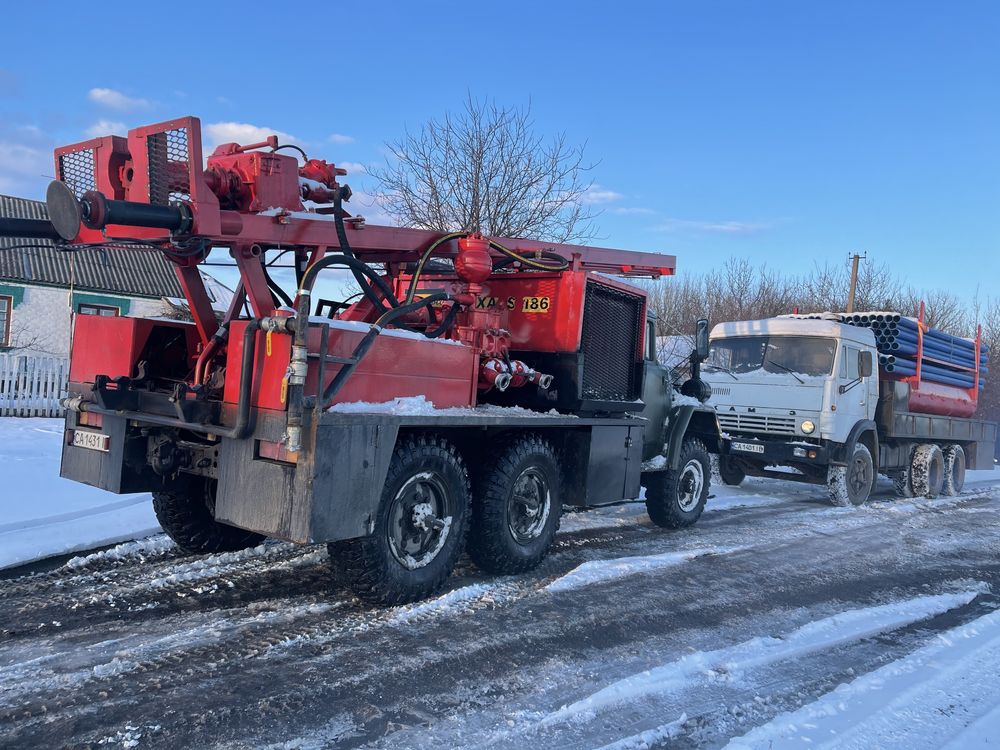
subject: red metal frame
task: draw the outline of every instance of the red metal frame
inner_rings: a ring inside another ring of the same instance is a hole
[[[223,144],[203,161],[200,120],[191,116],[131,129],[126,138],[108,136],[56,149],[57,169],[60,157],[90,150],[95,168],[92,183],[106,199],[160,205],[183,203],[185,245],[175,245],[167,230],[106,224],[89,217],[91,228],[82,224],[75,243],[112,243],[117,238],[137,238],[162,248],[173,262],[191,311],[200,343],[192,383],[206,382],[209,358],[221,355],[223,346],[211,339],[220,327],[197,266],[212,248],[228,247],[241,274],[240,299],[226,314],[227,323],[237,316],[244,294],[255,318],[268,318],[276,312],[260,258],[268,250],[292,248],[307,254],[310,267],[341,245],[333,215],[303,210],[303,200],[332,202],[342,189],[336,179],[347,172],[325,161],[310,159],[300,168],[297,158],[277,151],[277,137],[252,145]],[[456,276],[450,280],[451,293],[463,306],[447,336],[469,345],[476,361],[506,357],[508,349],[561,352],[578,350],[586,285],[591,272],[655,278],[675,273],[674,256],[510,238],[469,237],[442,242],[435,255],[456,260]],[[468,388],[455,390],[453,382],[440,390],[435,383],[414,384],[403,372],[389,395],[435,392],[435,404],[474,403],[479,370],[465,373],[467,353],[446,351],[457,347],[382,337],[362,369],[390,381],[400,362],[418,372],[435,372],[444,364],[462,373]],[[366,264],[383,263],[401,298],[410,277],[402,271],[444,235],[437,231],[368,225],[358,217],[347,217],[343,227],[354,255]],[[488,239],[526,258],[552,252],[566,258],[569,268],[560,272],[520,271],[490,275],[492,259],[505,257],[488,243]],[[265,357],[270,393],[283,378],[289,352],[283,357]],[[341,317],[370,322],[381,312],[364,299]],[[477,302],[485,295],[519,300],[515,310],[478,309]],[[518,385],[543,374],[527,375],[524,363],[507,362]],[[364,399],[375,393],[358,379],[344,393]],[[241,340],[231,329],[227,355],[232,368]],[[444,309],[416,313],[428,326],[444,317]],[[357,336],[338,331],[330,346],[337,351]],[[551,310],[521,308],[523,299],[547,300]],[[643,292],[602,276],[601,284],[622,287],[646,300]],[[226,378],[226,398],[233,397],[236,378]],[[273,398],[261,402],[257,393],[258,406],[282,408]],[[385,386],[375,389],[384,398]],[[280,369],[272,363],[284,359]]]

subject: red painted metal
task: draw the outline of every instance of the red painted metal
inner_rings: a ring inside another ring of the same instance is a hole
[[[335,399],[337,403],[361,401],[383,403],[398,397],[424,396],[438,408],[471,406],[475,404],[478,353],[470,347],[444,342],[437,342],[387,331],[376,338],[369,353],[361,362]],[[286,371],[290,357],[291,338],[273,334],[269,354],[266,334],[258,333],[253,404],[264,409],[285,410]],[[236,403],[238,399],[240,362],[245,321],[234,321],[231,328],[224,396],[225,402]],[[332,321],[327,353],[348,358],[368,329],[367,325]],[[311,359],[305,389],[307,395],[317,394],[318,359]],[[320,330],[314,326],[309,331],[309,352],[319,352]],[[325,388],[337,373],[342,365],[327,363],[325,370]]]
[[[116,316],[75,315],[71,350],[69,381],[73,383],[93,383],[97,375],[106,375],[110,377],[133,377],[137,375],[136,366],[154,329],[162,327],[174,328],[183,332],[187,338],[187,349],[192,355],[190,365],[194,363],[193,352],[197,350],[198,335],[194,325],[186,322]]]

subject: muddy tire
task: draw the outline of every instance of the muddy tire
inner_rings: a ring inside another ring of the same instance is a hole
[[[647,512],[653,522],[660,527],[675,529],[693,525],[702,513],[709,494],[711,471],[710,456],[704,444],[699,439],[689,438],[683,442],[677,470],[670,469],[650,473],[646,482],[646,503]]]
[[[863,443],[856,443],[846,466],[831,466],[828,471],[827,482],[830,501],[833,505],[841,507],[860,506],[867,501],[874,486],[875,477],[874,464],[870,450]]]
[[[944,457],[940,447],[934,444],[920,444],[914,451],[911,463],[911,480],[914,497],[925,497],[931,499],[938,497],[941,493],[945,478]]]
[[[215,521],[214,514],[217,481],[192,478],[166,490],[152,493],[154,512],[161,527],[180,549],[191,554],[202,554],[235,551],[256,546],[265,540],[266,536]]]
[[[959,494],[964,486],[966,467],[966,460],[964,449],[958,445],[949,445],[943,450],[944,466],[944,479],[941,494],[947,496],[955,496]]]
[[[478,476],[474,485],[468,552],[476,565],[486,571],[499,574],[515,574],[531,570],[540,563],[551,546],[558,528],[562,505],[562,497],[559,464],[554,450],[550,444],[536,435],[524,435],[513,439],[499,450]]]
[[[901,498],[913,498],[913,490],[909,466],[893,474],[892,478],[895,494]]]
[[[718,463],[719,476],[723,483],[729,486],[738,486],[743,482],[746,477],[746,472],[729,457],[720,455]]]
[[[455,447],[439,436],[405,437],[397,446],[392,457],[376,515],[374,531],[370,536],[328,544],[328,551],[338,579],[346,582],[361,600],[378,605],[397,605],[425,598],[438,591],[451,572],[465,544],[469,520],[469,483],[467,470]]]

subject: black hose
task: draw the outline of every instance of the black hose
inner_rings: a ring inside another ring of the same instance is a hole
[[[550,251],[541,251],[541,257],[555,261],[555,264],[545,264],[526,256],[521,255],[507,248],[494,240],[489,240],[489,246],[511,259],[512,262],[517,262],[537,270],[550,271],[560,271],[569,268],[569,261],[562,256]]]
[[[300,147],[296,145],[292,144],[283,144],[275,147],[272,151],[278,151],[282,149],[293,149],[297,151],[302,155],[304,162],[308,162],[309,159],[305,151]]]
[[[445,315],[440,325],[431,331],[424,333],[429,338],[437,338],[447,331],[453,323],[459,309],[460,305],[456,300]]]
[[[356,259],[351,248],[348,240],[344,223],[342,203],[344,187],[334,193],[334,215],[336,232],[342,253],[349,258]],[[351,269],[355,279],[365,296],[379,311],[385,311],[386,307],[367,281],[364,273],[352,267]],[[389,287],[383,282],[379,287],[392,308],[399,307],[399,302]]]
[[[422,254],[410,282],[405,300],[407,304],[412,303],[416,292],[418,282],[426,263],[434,251],[443,244],[448,241],[466,236],[467,232],[454,232],[442,236],[433,242]]]
[[[540,256],[542,258],[564,264],[560,267],[554,266],[545,270],[563,270],[569,266],[568,261],[562,256],[550,251],[541,251]],[[494,271],[500,270],[518,262],[523,262],[525,259],[513,253],[498,260],[493,266]],[[533,267],[538,268],[538,266]]]
[[[365,263],[352,256],[344,254],[334,254],[325,257],[310,266],[303,275],[299,290],[310,292],[315,282],[316,277],[321,270],[333,265],[341,265],[368,278],[396,308],[399,304],[390,288],[383,278],[376,273]]]
[[[262,268],[264,277],[268,287],[276,301],[281,301],[286,307],[293,307],[293,301],[289,296],[269,274],[266,264],[262,262]]]

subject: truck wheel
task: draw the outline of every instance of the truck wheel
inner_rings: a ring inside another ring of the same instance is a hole
[[[739,466],[728,456],[720,456],[718,465],[720,477],[723,483],[729,486],[738,486],[744,481],[746,474],[744,470]]]
[[[180,549],[190,554],[199,554],[235,551],[256,546],[264,541],[266,536],[218,522],[214,519],[215,496],[217,488],[217,480],[192,478],[165,490],[152,493],[154,513],[161,527]]]
[[[948,496],[954,496],[959,494],[964,485],[966,466],[966,460],[964,450],[960,445],[949,445],[943,450],[944,466],[944,478],[942,490],[942,494]]]
[[[513,574],[527,571],[538,565],[550,547],[559,525],[562,502],[559,466],[554,450],[548,442],[535,435],[525,435],[509,442],[488,465],[476,481],[472,505],[472,518],[468,550],[474,562],[483,570],[500,574]]]
[[[407,437],[395,448],[381,496],[373,532],[370,536],[328,544],[332,564],[343,573],[343,577],[360,599],[378,605],[396,605],[424,598],[438,590],[452,571],[459,555],[464,548],[469,516],[469,482],[465,465],[453,445],[443,438],[433,436]]]
[[[912,498],[914,493],[911,481],[911,474],[909,466],[900,470],[892,476],[895,494],[899,497],[904,498]]]
[[[854,449],[847,466],[831,466],[828,471],[828,486],[831,503],[836,506],[845,507],[862,505],[867,501],[874,484],[874,464],[870,450],[863,443],[856,443]]]
[[[944,482],[945,475],[943,454],[939,446],[935,444],[920,444],[914,451],[911,466],[911,480],[914,496],[932,499],[940,495]]]
[[[645,502],[648,514],[653,522],[660,527],[675,529],[690,526],[697,521],[703,510],[709,493],[710,481],[710,457],[704,444],[699,439],[687,438],[682,444],[677,468],[651,473],[646,483],[646,497]]]

